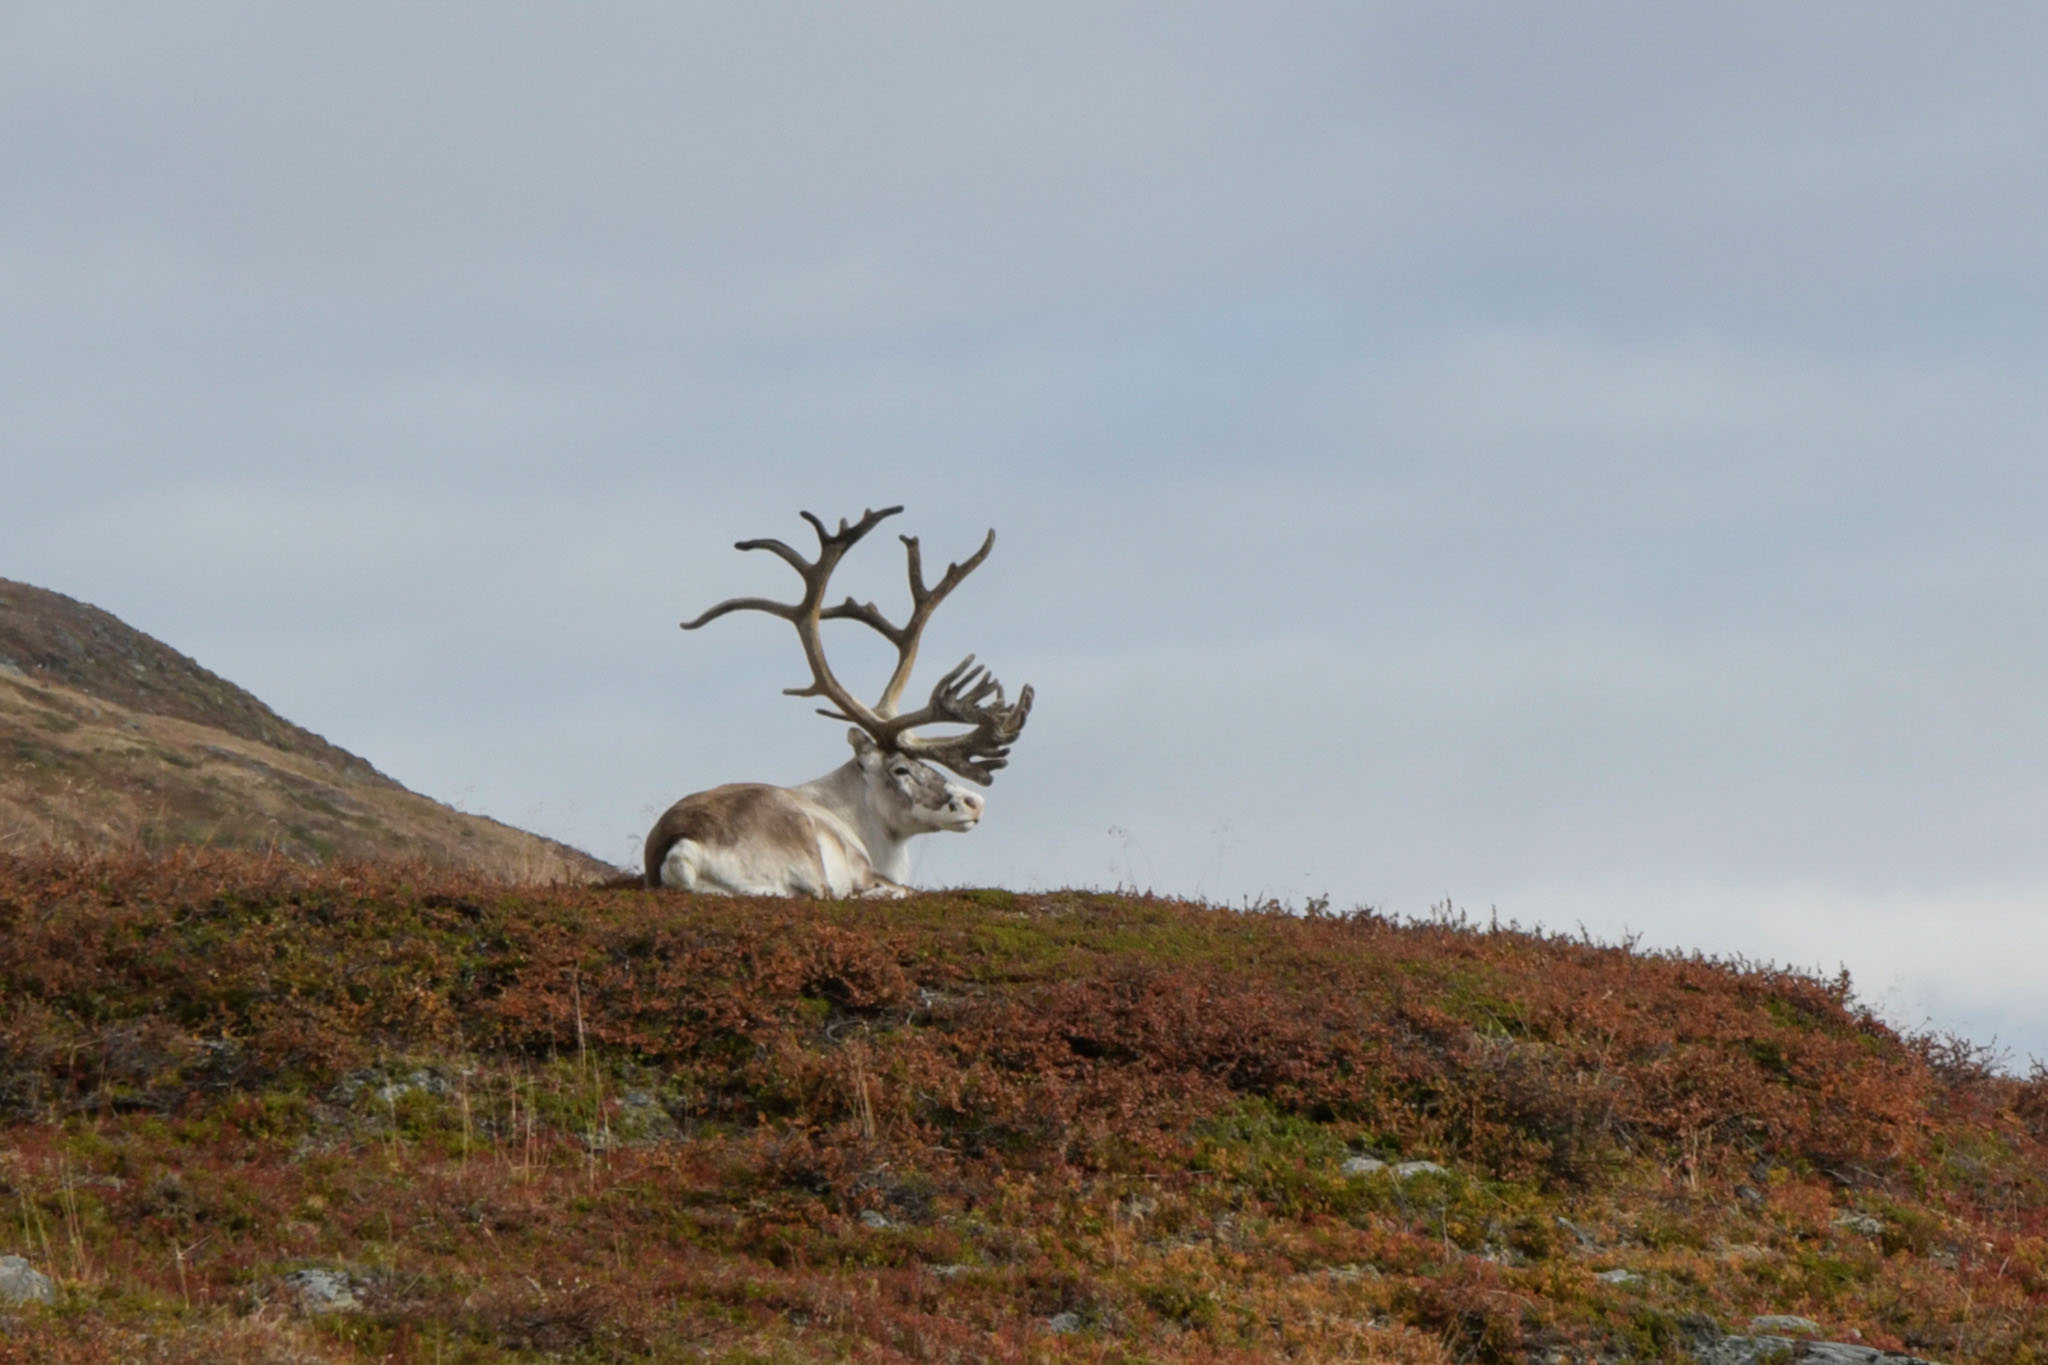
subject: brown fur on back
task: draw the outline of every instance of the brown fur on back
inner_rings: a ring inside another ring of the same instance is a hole
[[[765,784],[730,784],[685,797],[667,810],[652,828],[645,845],[644,884],[651,888],[660,888],[662,863],[673,845],[686,838],[711,847],[730,847],[745,838],[763,839],[774,844],[800,848],[813,842],[813,833],[802,815],[791,807],[786,790]]]

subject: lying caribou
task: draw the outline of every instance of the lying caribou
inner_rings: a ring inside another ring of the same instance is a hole
[[[810,561],[777,539],[742,540],[735,548],[768,550],[798,570],[805,590],[796,604],[749,597],[723,601],[681,627],[692,631],[734,610],[761,611],[793,622],[813,677],[808,685],[785,689],[788,695],[822,697],[832,704],[818,713],[851,723],[852,760],[822,777],[788,789],[758,783],[725,785],[684,797],[659,818],[645,843],[645,885],[729,894],[897,897],[906,893],[909,839],[928,832],[972,829],[983,814],[984,798],[941,775],[926,758],[979,785],[988,786],[1025,724],[1034,694],[1027,684],[1010,704],[998,680],[969,656],[938,680],[924,706],[903,714],[897,708],[915,663],[921,636],[934,610],[990,553],[996,536],[992,529],[978,551],[927,587],[917,538],[904,535],[912,608],[902,626],[849,597],[837,606],[823,606],[831,574],[848,550],[883,520],[903,509],[868,510],[852,527],[843,519],[833,533],[811,512],[800,513],[819,537],[818,559]],[[850,620],[871,627],[897,649],[897,664],[872,708],[858,699],[832,674],[819,631],[825,620]],[[965,732],[933,736],[912,733],[926,726],[949,723],[970,726]]]

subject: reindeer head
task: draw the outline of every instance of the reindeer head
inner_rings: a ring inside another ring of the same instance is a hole
[[[851,728],[847,732],[866,793],[864,808],[873,813],[891,836],[904,839],[920,834],[946,831],[965,832],[977,825],[985,805],[984,797],[949,779],[928,763],[882,749],[863,729]]]
[[[831,574],[847,551],[881,521],[902,511],[900,506],[867,511],[856,525],[843,520],[832,532],[811,512],[800,513],[818,535],[818,559],[809,561],[778,539],[739,541],[736,549],[770,551],[796,569],[805,584],[802,598],[794,604],[759,598],[730,598],[681,626],[692,631],[731,611],[755,609],[793,622],[813,676],[809,685],[785,689],[788,695],[822,697],[832,704],[818,713],[855,725],[849,733],[864,774],[900,788],[918,818],[945,819],[916,829],[966,829],[979,818],[982,799],[946,780],[920,760],[930,760],[979,785],[988,785],[1024,726],[1034,695],[1028,684],[1010,704],[999,681],[969,655],[937,681],[925,706],[902,714],[897,708],[913,669],[923,631],[936,607],[990,554],[996,534],[991,529],[978,551],[963,563],[951,564],[937,584],[925,585],[918,539],[905,535],[912,610],[903,625],[892,623],[871,603],[857,603],[850,597],[834,607],[823,606]],[[825,655],[819,629],[823,620],[854,620],[872,628],[896,648],[899,659],[881,695],[872,708],[858,699],[834,676]],[[938,736],[916,735],[917,728],[941,724],[964,725],[966,730]]]

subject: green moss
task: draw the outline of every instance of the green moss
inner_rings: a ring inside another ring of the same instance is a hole
[[[1872,1200],[1872,1212],[1882,1219],[1884,1228],[1879,1238],[1886,1255],[1909,1254],[1922,1257],[1938,1246],[1943,1239],[1943,1222],[1936,1213],[1923,1207],[1892,1200]]]
[[[1652,1308],[1638,1308],[1632,1313],[1619,1341],[1626,1349],[1628,1359],[1638,1361],[1684,1361],[1694,1358],[1690,1348],[1692,1335],[1682,1321],[1672,1314]]]
[[[1219,1314],[1218,1300],[1213,1292],[1184,1277],[1173,1277],[1141,1286],[1138,1296],[1147,1308],[1162,1319],[1184,1330],[1200,1330],[1212,1327],[1217,1321]]]

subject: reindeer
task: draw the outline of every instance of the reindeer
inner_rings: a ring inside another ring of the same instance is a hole
[[[903,625],[892,624],[871,602],[823,606],[831,575],[844,554],[879,523],[904,509],[867,510],[859,523],[829,532],[817,516],[802,512],[820,540],[815,562],[774,538],[738,542],[739,551],[768,550],[798,570],[804,592],[795,604],[748,597],[721,602],[681,627],[693,631],[734,610],[762,611],[794,623],[813,678],[808,685],[784,689],[787,695],[826,698],[818,714],[851,723],[852,760],[822,777],[787,789],[758,783],[725,785],[684,797],[659,818],[645,843],[645,885],[734,895],[897,896],[907,894],[908,840],[923,833],[972,830],[985,808],[983,797],[947,779],[923,759],[929,759],[976,784],[988,786],[1025,724],[1034,696],[1028,684],[1010,705],[999,682],[970,655],[937,681],[925,706],[904,714],[897,708],[914,666],[922,633],[936,607],[991,553],[995,532],[963,563],[951,564],[936,585],[925,586],[918,539],[900,536],[907,550],[911,611]],[[897,663],[879,698],[870,708],[833,676],[819,633],[824,620],[855,620],[882,635],[897,651]],[[947,723],[970,726],[967,731],[933,737],[911,733],[925,726]]]

